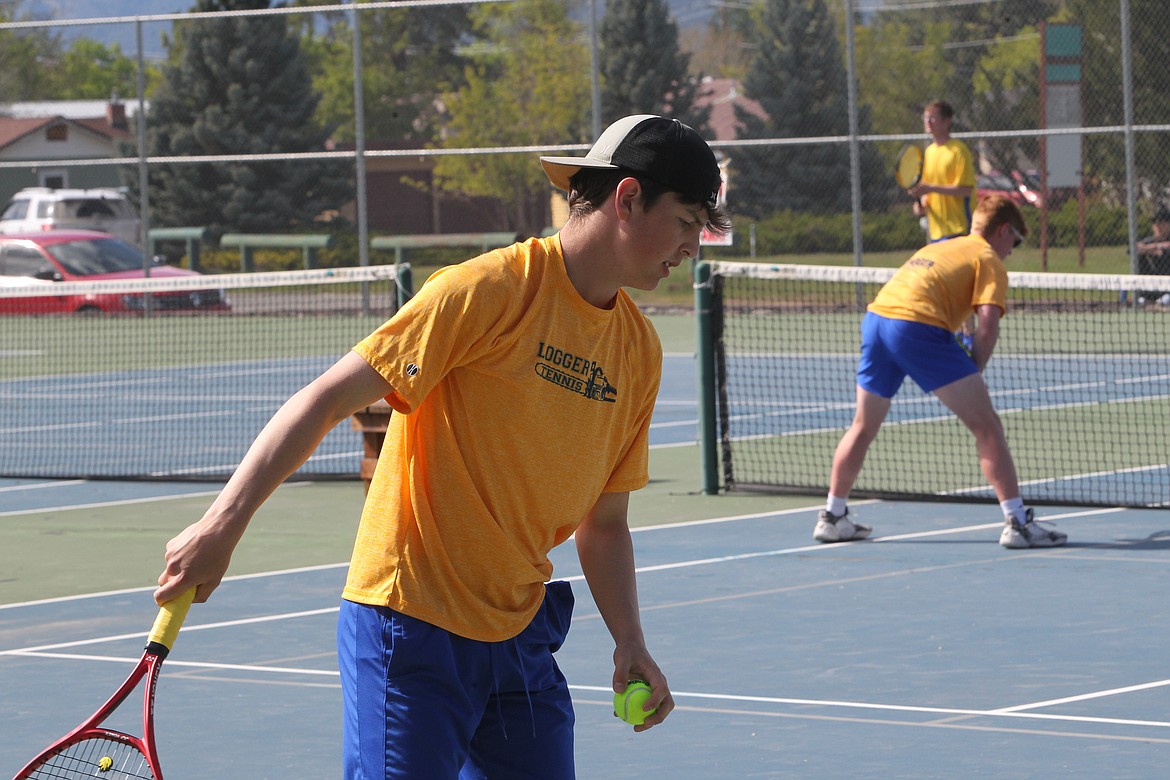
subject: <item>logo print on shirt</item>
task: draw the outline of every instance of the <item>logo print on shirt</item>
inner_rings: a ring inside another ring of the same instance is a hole
[[[406,368],[406,375],[412,377],[416,376],[420,371],[418,364],[410,363]]]
[[[536,374],[542,378],[565,389],[590,399],[608,403],[616,403],[617,389],[609,381],[602,367],[596,362],[544,343],[540,341],[537,354],[538,360],[534,367]]]

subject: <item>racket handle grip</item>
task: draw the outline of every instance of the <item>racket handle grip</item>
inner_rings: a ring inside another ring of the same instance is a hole
[[[162,605],[160,609],[148,638],[148,648],[152,645],[159,645],[167,651],[171,649],[195,596],[196,588],[191,588]]]

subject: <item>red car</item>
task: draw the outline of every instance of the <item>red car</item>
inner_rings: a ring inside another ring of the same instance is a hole
[[[0,293],[6,288],[42,287],[48,290],[61,282],[85,282],[144,279],[144,255],[139,249],[108,234],[90,231],[59,230],[43,232],[0,235]],[[140,292],[80,292],[76,294],[6,297],[0,294],[0,313],[44,314],[53,313],[138,313],[144,310],[144,295]],[[186,312],[223,311],[230,308],[223,290],[199,286],[190,290],[168,289],[151,293],[151,311],[181,311]],[[198,273],[156,262],[150,266],[150,278],[199,277]]]
[[[996,171],[977,175],[977,193],[980,200],[992,195],[998,195],[1008,198],[1021,207],[1029,204],[1029,200],[1014,181],[1008,176]]]
[[[1037,171],[1027,171],[1013,170],[1011,174],[1012,178],[1028,203],[1039,208],[1044,206],[1044,197]]]

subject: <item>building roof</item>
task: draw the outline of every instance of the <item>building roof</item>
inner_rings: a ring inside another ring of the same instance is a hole
[[[735,108],[739,108],[764,120],[768,117],[759,102],[744,95],[737,79],[705,77],[699,85],[694,102],[697,108],[708,108],[709,112],[707,123],[716,141],[736,140],[741,126],[737,120]]]
[[[109,103],[102,101],[47,101],[36,103],[0,105],[0,149],[6,148],[19,140],[44,128],[59,122],[66,122],[90,133],[115,141],[132,137],[129,120],[115,122],[115,114],[125,108],[125,104]],[[43,108],[62,107],[69,103],[84,104],[95,112],[85,115],[72,115],[68,113],[36,113],[29,107],[34,106]],[[13,111],[8,110],[15,107],[23,107]]]
[[[20,119],[0,117],[0,149],[5,147],[45,126],[45,125],[57,118],[43,119],[45,118]]]
[[[71,119],[91,118],[105,116],[111,102],[120,102],[125,108],[127,117],[136,116],[138,109],[138,100],[115,101],[100,100],[28,101],[24,102],[0,103],[0,117],[29,118],[61,117]],[[145,101],[145,108],[149,112],[149,101]]]

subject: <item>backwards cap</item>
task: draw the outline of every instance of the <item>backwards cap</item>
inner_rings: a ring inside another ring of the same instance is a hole
[[[611,124],[583,158],[545,156],[540,158],[541,164],[552,185],[568,191],[570,178],[583,168],[623,170],[651,180],[710,208],[714,207],[721,182],[719,168],[713,151],[696,131],[677,120],[646,114],[628,116]]]

